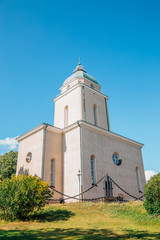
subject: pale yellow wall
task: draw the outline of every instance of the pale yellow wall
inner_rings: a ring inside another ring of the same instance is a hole
[[[83,147],[83,184],[85,187],[84,191],[91,186],[91,167],[90,158],[93,153],[95,155],[96,163],[96,169],[97,181],[103,177],[107,173],[117,183],[128,192],[137,197],[139,197],[143,194],[138,192],[138,188],[136,174],[136,167],[138,167],[140,171],[141,180],[142,184],[142,188],[144,188],[145,180],[143,164],[141,153],[141,149],[133,145],[129,144],[125,142],[99,133],[83,127],[82,139]],[[91,198],[104,196],[103,181],[97,186],[99,187],[94,187],[94,189],[85,194],[84,198]],[[123,163],[119,166],[115,165],[112,159],[112,155],[114,152],[118,152]],[[126,199],[132,199],[116,187],[113,184],[113,192],[116,197],[120,192],[124,195]]]
[[[57,100],[55,102],[55,107],[54,122],[54,126],[60,128],[64,128],[64,110],[65,106],[68,106],[68,125],[69,125],[77,121],[82,119],[81,102],[81,87],[77,87],[74,91],[68,91],[61,97]]]
[[[102,95],[101,95],[95,91],[92,90],[85,87],[85,96],[86,114],[86,121],[90,123],[94,124],[94,118],[93,107],[95,103],[97,107],[98,120],[98,124],[97,125],[103,128],[108,129],[107,124],[106,112],[105,101],[105,97]]]
[[[16,173],[17,175],[21,173],[21,174],[26,173],[26,171],[31,175],[35,175],[35,174],[39,177],[41,177],[42,167],[42,160],[43,142],[43,129],[41,129],[41,130],[19,141],[18,159],[17,166],[17,171]],[[26,161],[26,157],[29,151],[30,152],[32,153],[32,158],[31,162],[27,163]]]
[[[63,153],[64,175],[64,181],[63,179],[64,187],[64,193],[70,196],[73,196],[79,193],[79,185],[78,178],[77,173],[78,175],[78,170],[80,170],[80,132],[79,127],[76,128],[63,134]],[[75,200],[70,199],[69,202],[73,201]]]
[[[44,175],[43,180],[51,184],[51,159],[55,159],[55,187],[58,191],[62,191],[62,133],[58,133],[50,130],[47,128],[46,132],[45,149],[44,168]],[[54,199],[58,199],[62,196],[55,192],[53,196]]]

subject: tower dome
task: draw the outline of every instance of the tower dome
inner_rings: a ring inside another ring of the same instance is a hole
[[[63,86],[67,84],[71,81],[76,78],[87,78],[85,79],[89,80],[94,83],[98,85],[98,83],[96,79],[87,73],[85,69],[83,67],[80,62],[79,62],[76,68],[73,72],[73,74],[64,81]]]

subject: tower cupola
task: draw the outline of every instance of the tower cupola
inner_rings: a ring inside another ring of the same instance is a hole
[[[77,79],[86,79],[92,82],[93,82],[93,83],[98,85],[98,83],[96,79],[87,73],[83,66],[82,66],[80,62],[79,62],[76,68],[73,72],[73,74],[66,79],[63,84],[63,86],[64,86],[70,83],[72,80]]]

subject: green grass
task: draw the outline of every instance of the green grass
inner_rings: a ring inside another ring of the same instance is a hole
[[[10,222],[0,221],[0,240],[23,240],[32,239],[37,240],[50,239],[48,240],[57,239],[63,239],[88,240],[113,239],[160,239],[160,217],[152,216],[148,215],[143,207],[142,202],[130,202],[128,203],[76,203],[60,205],[61,204],[46,206],[43,211],[34,213],[30,216],[30,220],[24,222],[20,221]]]

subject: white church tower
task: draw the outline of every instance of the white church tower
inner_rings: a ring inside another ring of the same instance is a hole
[[[80,63],[79,63],[75,70],[73,74],[64,81],[63,85],[60,89],[61,93],[55,100],[55,111],[54,126],[61,128],[63,128],[74,123],[78,120],[82,120],[98,126],[107,130],[110,130],[107,103],[108,98],[106,95],[102,94],[100,90],[100,86],[96,80],[96,79],[89,75],[84,69]]]
[[[86,72],[80,63],[79,63],[72,75],[66,79],[60,89],[61,93],[54,99],[55,105],[54,126],[46,124],[42,124],[34,129],[23,135],[18,138],[19,144],[19,149],[17,169],[17,174],[21,173],[36,174],[45,181],[48,181],[54,188],[65,195],[61,195],[56,192],[54,198],[69,196],[73,198],[66,198],[66,201],[77,201],[78,197],[81,199],[95,199],[99,200],[103,197],[120,197],[126,200],[140,197],[144,189],[145,180],[142,156],[141,153],[142,144],[117,134],[110,131],[110,125],[107,102],[109,98],[101,92],[100,86],[96,80]],[[82,194],[77,196],[80,192]]]

